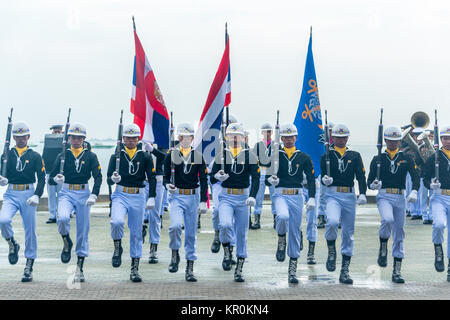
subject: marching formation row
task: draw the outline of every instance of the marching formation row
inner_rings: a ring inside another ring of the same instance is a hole
[[[400,150],[402,129],[390,126],[382,131],[386,148],[372,159],[367,180],[361,154],[346,147],[350,132],[347,126],[338,123],[331,128],[331,138],[325,127],[327,152],[321,158],[321,175],[316,178],[311,157],[294,146],[298,137],[297,129],[292,123],[275,127],[275,139],[271,142],[272,126],[266,123],[262,128],[263,140],[250,149],[245,140],[245,130],[239,123],[230,121],[216,150],[215,159],[208,167],[201,153],[193,148],[194,130],[192,124],[184,123],[177,126],[178,146],[172,145],[167,153],[147,142],[140,142],[140,128],[134,123],[119,129],[118,147],[110,159],[107,172],[108,186],[117,185],[111,196],[111,235],[114,246],[111,266],[119,268],[123,251],[121,243],[124,233],[124,222],[127,214],[130,233],[131,281],[142,282],[138,269],[142,255],[144,219],[150,221],[150,263],[158,263],[157,251],[161,226],[160,209],[166,192],[170,208],[169,246],[173,253],[168,271],[177,273],[179,265],[182,229],[185,233],[184,245],[186,262],[185,281],[197,281],[194,271],[194,262],[197,258],[196,247],[198,212],[203,213],[207,210],[208,184],[213,196],[213,225],[215,232],[211,250],[217,252],[223,247],[223,270],[230,270],[235,262],[234,281],[244,282],[243,266],[247,255],[247,233],[249,228],[258,228],[265,186],[269,186],[275,225],[278,236],[276,259],[283,262],[289,256],[288,283],[298,283],[296,273],[301,247],[301,226],[303,206],[305,202],[308,225],[308,264],[315,264],[314,249],[317,236],[317,210],[320,201],[324,203],[326,215],[325,236],[328,248],[327,271],[335,271],[337,251],[335,245],[340,226],[342,239],[340,251],[342,258],[339,282],[352,285],[349,269],[353,248],[356,206],[366,204],[366,189],[379,190],[376,199],[381,219],[378,263],[382,268],[387,266],[388,240],[393,235],[392,255],[394,259],[392,282],[405,283],[401,273],[401,264],[404,257],[403,241],[407,202],[417,202],[421,179],[426,188],[432,191],[430,209],[433,219],[433,241],[435,248],[435,269],[441,273],[445,269],[443,248],[444,232],[450,208],[450,125],[439,131],[442,148],[436,150],[436,156],[427,158],[420,173],[412,156]],[[22,217],[25,234],[25,256],[27,260],[22,281],[32,281],[33,263],[37,256],[36,225],[36,210],[46,182],[57,192],[57,199],[49,194],[49,201],[57,202],[56,222],[63,241],[61,260],[64,264],[70,262],[73,244],[70,234],[70,217],[76,212],[76,230],[75,251],[77,258],[75,281],[84,282],[83,264],[90,251],[88,239],[90,208],[96,201],[102,181],[102,172],[96,155],[85,140],[86,128],[81,124],[75,123],[66,125],[63,151],[50,163],[26,145],[31,134],[29,128],[23,121],[8,125],[16,145],[10,149],[7,133],[7,152],[3,153],[0,186],[7,186],[0,214],[0,226],[2,235],[9,244],[9,263],[17,264],[20,247],[13,237],[12,218],[19,210]],[[250,207],[255,207],[255,221],[251,222]],[[406,194],[407,176],[410,181],[412,191]],[[95,181],[91,191],[88,182],[92,177]],[[355,191],[355,178],[358,182],[359,196]],[[446,280],[450,281],[450,262]],[[450,245],[446,253],[450,259]],[[234,247],[237,260],[233,259]]]

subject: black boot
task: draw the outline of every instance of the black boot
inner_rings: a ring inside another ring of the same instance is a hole
[[[309,244],[307,258],[307,263],[308,265],[312,265],[316,264],[316,262],[314,254],[315,246],[315,242],[313,242],[309,241]]]
[[[145,224],[143,224],[142,229],[142,239],[144,245],[145,242],[145,238],[147,234],[147,225]]]
[[[83,266],[85,257],[79,257],[78,255],[76,271],[75,273],[74,282],[85,282],[85,278],[83,272]]]
[[[388,248],[387,250],[388,239],[386,239],[380,238],[380,245],[379,254],[377,262],[380,267],[386,267],[387,265],[387,260]]]
[[[187,263],[185,275],[185,280],[189,282],[196,282],[197,280],[193,273],[193,269],[194,261],[188,260],[187,259]]]
[[[353,280],[351,278],[349,274],[349,267],[351,259],[351,256],[343,255],[342,256],[342,264],[340,273],[339,282],[345,284],[353,284]]]
[[[318,218],[317,227],[318,229],[323,228],[325,228],[325,224],[326,224],[325,220],[325,216],[323,215],[319,215]]]
[[[178,251],[179,250],[172,250],[172,255],[171,262],[169,266],[169,272],[174,273],[178,271],[178,266],[180,261],[180,257]]]
[[[402,259],[400,258],[394,258],[394,265],[392,277],[392,281],[396,283],[403,283],[405,282],[401,275],[401,267]]]
[[[64,244],[63,251],[62,249],[61,255],[61,259],[62,263],[68,263],[71,259],[71,251],[73,244],[70,238],[69,234],[63,236],[62,237]]]
[[[160,215],[160,219],[161,223],[160,221],[161,229],[163,229],[163,225],[162,220],[163,222],[162,217],[162,215]]]
[[[297,266],[297,259],[292,258],[291,257],[289,261],[288,276],[288,282],[293,284],[297,284],[298,282],[298,280],[296,276]]]
[[[261,228],[260,223],[260,219],[261,215],[259,214],[255,214],[254,217],[255,223],[253,225],[253,229],[256,230]]]
[[[448,264],[447,277],[447,281],[450,282],[450,260],[449,258]]]
[[[33,269],[34,259],[27,259],[26,265],[25,267],[23,276],[21,281],[24,282],[31,282],[32,280],[32,273]]]
[[[277,247],[276,256],[277,261],[282,262],[285,260],[286,252],[286,234],[282,235],[278,235],[278,243]]]
[[[244,282],[245,280],[244,276],[243,276],[242,272],[244,261],[246,259],[238,257],[240,258],[237,258],[237,264],[235,269],[234,280],[234,281],[239,282]]]
[[[211,246],[211,252],[214,253],[218,253],[220,250],[219,230],[215,230],[215,234],[214,239]]]
[[[249,229],[253,230],[254,228],[251,217],[251,212],[249,215]]]
[[[120,239],[118,240],[114,240],[114,252],[112,258],[112,266],[116,268],[119,267],[120,267],[122,261],[121,260],[121,256],[123,252],[123,249],[121,245],[121,241]]]
[[[445,269],[444,260],[444,256],[443,251],[442,244],[434,244],[435,252],[435,268],[437,272],[443,272]]]
[[[142,282],[142,279],[138,272],[140,258],[132,258],[131,266],[130,279],[133,282]]]
[[[222,246],[223,244],[224,258],[223,256],[222,266],[224,271],[230,271],[231,269],[231,255],[230,244],[228,243],[223,243]]]
[[[336,255],[335,240],[327,240],[328,252],[328,256],[327,260],[326,265],[327,270],[331,272],[336,270]]]
[[[273,217],[273,229],[277,230],[276,229],[276,214],[274,214]]]
[[[304,250],[303,249],[303,233],[300,229],[300,251]]]
[[[150,247],[149,258],[149,264],[154,264],[158,263],[158,261],[157,248],[158,244],[151,243]]]
[[[233,254],[234,246],[230,245],[230,253],[231,261],[231,265],[236,265],[237,263],[233,256]]]
[[[20,247],[20,245],[16,242],[15,241],[13,237],[10,237],[12,238],[5,240],[8,242],[9,248],[9,253],[8,257],[9,263],[13,265],[17,263],[18,261],[18,254]]]

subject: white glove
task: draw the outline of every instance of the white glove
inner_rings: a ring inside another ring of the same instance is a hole
[[[0,176],[0,186],[6,186],[8,183],[8,179],[6,177]]]
[[[214,176],[214,178],[220,181],[221,182],[222,182],[229,178],[229,175],[225,173],[221,170],[217,172]]]
[[[322,178],[323,183],[327,186],[331,185],[333,182],[333,178],[331,177],[326,176],[328,175],[324,175]]]
[[[271,175],[268,179],[268,181],[271,185],[276,186],[279,184],[279,178],[275,175]]]
[[[152,198],[148,198],[146,205],[146,209],[149,210],[153,209],[155,206],[155,198],[151,197]]]
[[[206,213],[207,211],[207,203],[205,202],[200,202],[199,206],[200,214]]]
[[[380,181],[376,179],[370,184],[370,189],[375,190],[380,190],[382,187],[382,181]]]
[[[316,204],[315,203],[315,198],[309,198],[309,199],[306,204],[306,211],[310,211],[310,210],[314,209]]]
[[[435,177],[430,184],[430,188],[433,190],[436,190],[441,188],[441,183],[436,181],[438,180]]]
[[[121,176],[117,173],[119,172],[114,171],[111,177],[111,180],[115,183],[117,184],[118,183],[121,181]]]
[[[36,195],[35,195],[31,196],[31,197],[27,199],[27,205],[32,206],[37,206],[39,203],[39,197]]]
[[[246,205],[249,206],[255,206],[256,202],[255,198],[251,197],[249,197],[246,201]]]
[[[59,184],[63,184],[65,180],[65,177],[61,174],[57,174],[53,179],[55,183]]]
[[[175,185],[171,184],[166,184],[166,188],[170,194],[174,194],[178,189]]]
[[[410,194],[407,199],[408,202],[416,202],[417,200],[417,192],[416,190],[412,190]]]
[[[362,205],[367,204],[367,200],[365,195],[364,194],[360,194],[357,200],[357,204],[360,205]]]
[[[144,142],[145,150],[149,152],[150,154],[154,149],[154,148],[152,144],[148,142]]]
[[[86,202],[86,206],[91,206],[96,202],[97,196],[93,194],[91,194],[87,200]]]

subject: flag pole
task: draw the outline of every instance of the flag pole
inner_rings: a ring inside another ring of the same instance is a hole
[[[133,26],[134,31],[136,31],[136,29],[134,15],[132,16]]]
[[[229,124],[229,106],[230,105],[226,106],[225,114],[226,128]],[[227,21],[225,24],[225,47],[226,47],[228,40]]]

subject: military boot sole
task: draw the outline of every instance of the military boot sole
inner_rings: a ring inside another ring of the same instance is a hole
[[[234,279],[235,282],[245,282],[245,278],[241,276],[235,276]]]
[[[405,282],[403,278],[395,277],[397,276],[392,276],[392,282],[400,284],[406,283]]]
[[[289,276],[288,278],[288,282],[292,284],[298,284],[299,281],[298,280],[295,276]]]
[[[148,263],[151,264],[157,264],[159,262],[158,259],[159,258],[149,258],[149,259]]]
[[[315,258],[307,258],[307,264],[310,265],[315,265],[316,263],[316,262]]]
[[[353,284],[353,280],[349,278],[348,279],[344,278],[341,278],[340,276],[339,281],[340,283],[345,284],[351,284],[349,285]]]
[[[197,278],[195,276],[191,275],[187,276],[185,276],[185,280],[188,282],[197,282]]]
[[[135,283],[140,282],[142,282],[142,278],[135,276],[131,276],[130,274],[130,280]]]
[[[21,280],[21,282],[31,282],[32,280],[32,276],[30,275],[31,276],[26,276],[24,275]]]

